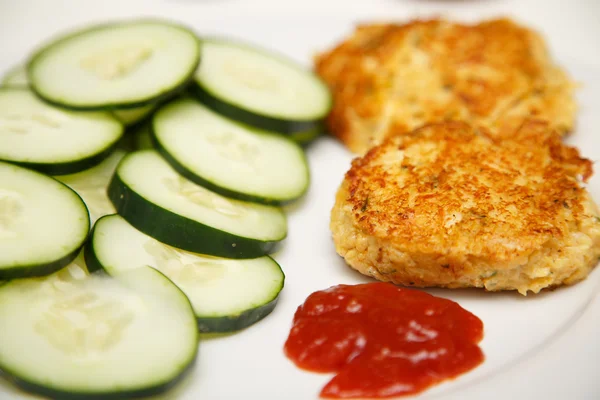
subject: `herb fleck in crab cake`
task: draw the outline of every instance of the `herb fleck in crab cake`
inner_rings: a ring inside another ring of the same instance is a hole
[[[541,37],[535,32],[506,19],[497,19],[469,25],[440,20],[413,21],[404,25],[387,24],[359,26],[349,38],[316,58],[316,72],[327,82],[334,96],[334,107],[328,118],[328,130],[340,139],[350,150],[361,154],[384,139],[388,132],[410,131],[424,124],[449,120],[460,120],[488,128],[491,133],[514,131],[528,116],[546,120],[561,134],[567,134],[573,128],[576,111],[574,96],[574,85],[564,71],[553,62]]]
[[[400,132],[392,135],[361,158],[355,159],[337,194],[330,225],[337,251],[353,269],[380,280],[421,287],[436,286],[453,288],[480,287],[490,290],[517,290],[523,294],[558,285],[572,284],[585,278],[597,263],[600,255],[600,219],[598,210],[581,183],[592,175],[592,162],[581,157],[576,149],[566,146],[545,122],[528,121],[505,137],[491,136],[486,129],[476,129],[463,122],[449,122],[429,125],[408,133]]]

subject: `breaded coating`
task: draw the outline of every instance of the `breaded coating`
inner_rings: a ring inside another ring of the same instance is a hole
[[[527,116],[547,120],[562,136],[572,130],[577,109],[574,97],[575,85],[563,70],[554,64],[540,35],[507,19],[490,20],[473,25],[460,24],[437,19],[411,22],[403,25],[388,24],[359,26],[347,40],[316,58],[315,70],[331,88],[334,99],[334,107],[327,120],[329,131],[340,139],[353,152],[362,154],[383,140],[389,132],[410,131],[425,124],[450,120],[459,120],[486,127],[493,133],[500,131],[514,132]]]
[[[515,289],[524,294],[559,285],[572,284],[585,278],[600,259],[600,213],[582,184],[592,173],[592,162],[581,157],[576,149],[565,145],[545,122],[527,121],[507,138],[498,138],[482,128],[476,129],[461,121],[428,125],[409,133],[397,132],[363,156],[354,160],[337,194],[331,217],[330,226],[337,251],[351,267],[378,280],[416,287],[438,286],[451,288],[480,287],[491,291]]]

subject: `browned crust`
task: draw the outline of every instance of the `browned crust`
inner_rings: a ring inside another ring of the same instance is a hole
[[[580,198],[583,191],[577,180],[577,174],[587,178],[592,174],[592,162],[580,157],[576,149],[563,145],[558,136],[549,134],[542,122],[530,122],[514,133],[521,141],[493,141],[484,131],[477,131],[465,123],[450,122],[443,124],[426,126],[409,134],[394,136],[362,157],[355,160],[346,175],[350,195],[347,201],[351,203],[357,223],[366,234],[381,237],[393,237],[411,251],[430,251],[438,249],[448,249],[477,235],[477,243],[463,243],[474,253],[489,259],[505,260],[528,253],[551,237],[561,238],[569,232],[569,222],[580,218],[583,211]],[[444,227],[446,218],[454,213],[464,215],[459,229],[448,232]],[[380,161],[394,152],[405,154],[403,160],[396,164],[385,164]],[[518,244],[517,249],[486,245],[500,238]],[[440,152],[429,162],[423,162],[423,152],[430,148]],[[415,158],[406,155],[415,151]],[[466,202],[472,203],[471,207],[464,207]]]
[[[336,248],[352,267],[378,279],[419,286],[440,286],[451,287],[482,286],[492,288],[491,282],[486,286],[485,280],[500,271],[499,278],[506,279],[506,285],[499,284],[496,289],[538,290],[544,286],[572,283],[584,278],[600,256],[600,220],[594,205],[580,182],[592,176],[592,163],[579,155],[577,150],[562,143],[559,136],[542,121],[527,121],[519,129],[504,137],[498,137],[481,128],[474,128],[464,122],[450,122],[428,125],[409,133],[397,132],[353,162],[338,192],[331,225]],[[529,271],[520,278],[520,270]],[[541,270],[549,276],[537,276]],[[521,279],[523,288],[514,283]]]
[[[439,19],[417,20],[404,24],[360,25],[348,39],[316,58],[315,65],[316,71],[331,88],[334,98],[334,107],[327,120],[329,131],[340,139],[353,151],[362,153],[385,137],[388,131],[409,131],[427,123],[449,120],[462,120],[489,128],[491,133],[499,131],[514,131],[528,116],[546,120],[562,135],[573,129],[576,107],[573,92],[574,86],[564,71],[552,62],[542,39],[536,32],[520,26],[508,19],[495,19],[472,25],[454,23]]]

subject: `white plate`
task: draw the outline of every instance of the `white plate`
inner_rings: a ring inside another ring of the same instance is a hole
[[[135,1],[62,2],[61,10],[54,2],[38,1],[4,2],[0,7],[0,71],[4,71],[25,56],[30,49],[56,32],[105,18],[156,15],[176,19],[189,24],[202,33],[225,34],[246,39],[280,51],[308,65],[312,53],[325,48],[351,29],[354,22],[389,18],[403,18],[440,12],[466,20],[501,14],[514,14],[518,19],[539,29],[545,34],[556,57],[584,87],[579,92],[581,107],[577,131],[567,140],[581,149],[583,155],[596,161],[600,159],[600,90],[600,62],[597,51],[599,32],[600,6],[592,0],[585,2],[569,2],[568,9],[559,1],[406,1],[326,1],[307,0],[291,3],[273,0]],[[307,198],[289,209],[290,235],[283,250],[275,256],[286,272],[286,285],[276,309],[268,318],[239,334],[203,341],[196,368],[185,382],[164,398],[195,399],[316,399],[319,391],[332,375],[311,374],[298,369],[283,355],[282,349],[295,310],[311,292],[337,284],[365,282],[365,278],[347,268],[335,253],[328,229],[329,213],[337,187],[351,159],[351,155],[333,139],[323,139],[309,150],[313,182]],[[491,294],[476,290],[431,290],[434,294],[454,299],[485,322],[485,336],[482,345],[487,360],[480,367],[454,381],[439,385],[417,397],[421,399],[572,399],[583,400],[600,398],[600,299],[596,294],[600,285],[600,272],[598,268],[587,280],[575,286],[525,298],[515,293]],[[0,399],[30,398],[3,382],[0,386]],[[589,189],[595,199],[600,201],[600,174],[590,180]]]

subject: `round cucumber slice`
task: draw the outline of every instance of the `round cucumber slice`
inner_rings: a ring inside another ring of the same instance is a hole
[[[57,108],[42,101],[26,88],[0,88],[0,160],[16,163],[52,175],[60,175],[78,172],[98,164],[111,153],[122,136],[125,128],[108,112],[78,112]]]
[[[70,399],[127,399],[158,394],[172,387],[191,366],[197,354],[198,336],[194,314],[188,299],[172,282],[159,272],[149,267],[140,267],[111,277],[97,274],[78,279],[59,274],[43,278],[15,280],[0,286],[0,320],[4,321],[0,334],[0,368],[14,383],[28,391],[53,398]]]
[[[86,240],[90,227],[90,222],[87,208],[79,196],[67,186],[51,178],[37,172],[6,163],[0,162],[0,279],[8,279],[47,275],[62,268],[74,260]]]
[[[221,114],[249,125],[276,132],[287,133],[310,130],[324,119],[331,109],[332,101],[330,92],[326,85],[313,73],[292,61],[264,49],[260,49],[252,45],[219,38],[202,39],[202,61],[194,77],[196,93],[203,102]]]
[[[235,122],[216,113],[200,103],[191,99],[185,98],[170,103],[158,111],[153,117],[152,130],[155,147],[176,170],[184,176],[194,182],[226,196],[243,200],[279,204],[297,199],[305,193],[309,184],[309,172],[306,159],[302,148],[292,141],[278,134],[257,130]]]
[[[154,150],[145,150],[128,154],[120,163],[108,189],[109,196],[119,214],[137,229],[166,244],[188,251],[229,258],[250,258],[262,256],[274,250],[276,244],[287,236],[287,224],[285,214],[281,208],[236,200],[227,198],[195,184],[180,175]]]
[[[191,78],[199,63],[200,55],[197,37],[189,29],[168,22],[155,20],[141,20],[95,26],[56,39],[35,53],[28,65],[28,75],[35,92],[47,101],[66,107],[79,109],[127,108],[147,105],[168,96],[186,84]]]

